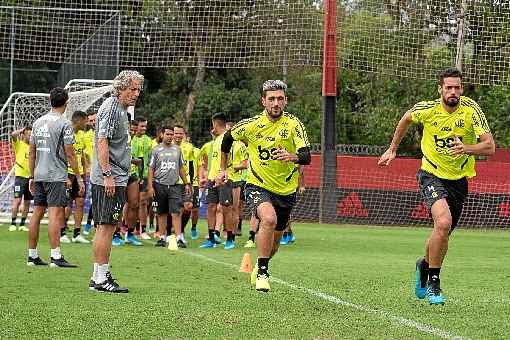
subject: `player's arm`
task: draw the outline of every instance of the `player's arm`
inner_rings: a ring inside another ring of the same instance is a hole
[[[300,165],[298,169],[299,174],[298,181],[298,191],[301,195],[302,194],[306,191],[304,180],[304,166]]]
[[[234,170],[239,171],[246,169],[247,169],[249,164],[247,158],[240,163],[236,165],[233,166]]]
[[[31,141],[29,145],[29,172],[30,176],[29,185],[29,190],[33,196],[35,190],[34,183],[34,174],[35,164],[36,152],[36,148],[35,144]]]
[[[191,185],[187,178],[187,174],[185,170],[184,163],[182,157],[181,158],[179,166],[179,174],[181,179],[182,179],[185,189],[185,194],[187,195],[191,195]]]
[[[115,191],[115,185],[113,177],[111,172],[112,168],[109,162],[109,143],[107,138],[103,137],[98,137],[96,145],[98,161],[103,175],[104,186],[106,195],[110,197],[114,195]]]
[[[149,197],[154,197],[153,181],[154,175],[155,157],[153,153],[152,155],[148,165],[148,169],[147,186],[147,192]]]
[[[479,143],[471,145],[463,143],[459,138],[455,138],[454,142],[451,143],[449,149],[452,156],[465,154],[467,155],[490,156],[495,153],[495,143],[492,135],[489,131],[479,136]]]
[[[89,161],[85,151],[84,150],[82,151],[81,160],[84,171],[84,175],[86,176],[87,174],[87,170],[89,166]]]
[[[220,172],[220,176],[226,181],[228,176],[226,170],[230,152],[232,148],[232,145],[234,141],[234,139],[231,133],[231,130],[228,130],[224,135],[222,142],[221,149],[221,155]]]
[[[24,128],[16,130],[11,133],[11,137],[13,142],[17,140],[18,140],[20,134],[22,134],[24,130]]]
[[[394,135],[389,147],[385,152],[380,158],[377,165],[385,165],[383,166],[389,165],[392,160],[396,158],[396,152],[399,146],[409,127],[413,121],[411,111],[407,111],[402,117],[399,122],[394,133]]]

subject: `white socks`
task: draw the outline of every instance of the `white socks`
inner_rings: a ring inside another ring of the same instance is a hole
[[[97,268],[97,272],[95,280],[95,283],[99,284],[102,283],[107,280],[106,274],[109,272],[109,265],[107,262],[106,264],[100,265],[98,264]]]
[[[38,252],[37,248],[35,249],[28,249],[28,256],[33,259],[37,258],[38,256]]]
[[[50,254],[51,258],[55,259],[56,260],[61,259],[62,256],[60,251],[60,247],[56,247],[58,248],[52,249],[50,250]]]
[[[94,267],[93,274],[91,278],[92,281],[96,282],[96,280],[98,269],[98,263],[94,263]]]

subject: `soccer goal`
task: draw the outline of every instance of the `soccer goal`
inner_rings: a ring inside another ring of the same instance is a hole
[[[11,132],[17,129],[32,125],[35,120],[48,112],[51,108],[49,102],[49,94],[45,93],[34,93],[16,92],[11,94],[3,106],[0,111],[0,222],[3,222],[10,214],[10,209],[13,197],[13,188],[15,175],[14,170],[15,158],[11,143]],[[65,87],[69,92],[69,99],[65,115],[69,118],[75,110],[86,111],[90,111],[97,110],[103,101],[110,95],[112,88],[110,80],[73,79],[67,83]]]

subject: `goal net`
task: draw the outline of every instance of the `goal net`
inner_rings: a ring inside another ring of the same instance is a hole
[[[32,93],[16,92],[10,96],[0,111],[0,217],[10,211],[13,197],[14,173],[15,156],[11,144],[11,133],[15,130],[28,126],[32,126],[33,122],[41,116],[49,112],[51,108],[49,104],[49,95],[44,93]],[[71,80],[66,86],[69,92],[69,100],[65,115],[69,118],[75,110],[85,111],[96,110],[111,91],[111,81],[102,81],[94,80],[78,79],[76,80]]]

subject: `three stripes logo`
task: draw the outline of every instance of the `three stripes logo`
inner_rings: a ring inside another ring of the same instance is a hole
[[[369,214],[367,209],[365,209],[358,193],[357,192],[353,192],[348,195],[342,199],[338,201],[337,206],[337,215],[344,217],[358,217],[367,218]]]

